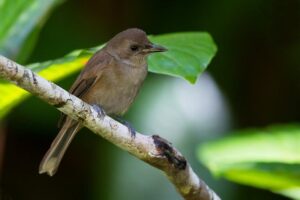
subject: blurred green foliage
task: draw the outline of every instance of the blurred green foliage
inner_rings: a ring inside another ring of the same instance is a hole
[[[45,1],[37,0],[1,0],[0,3],[0,54],[10,58],[19,62],[23,62],[27,59],[31,52],[37,39],[37,37],[44,23],[53,7],[64,0],[49,0]]]
[[[200,146],[198,150],[198,158],[210,169],[212,173],[219,177],[224,177],[232,181],[265,189],[291,197],[295,199],[300,199],[300,147],[299,143],[300,139],[300,125],[286,125],[284,126],[273,126],[263,129],[252,129],[236,132],[234,136],[222,139],[218,141],[210,142]]]

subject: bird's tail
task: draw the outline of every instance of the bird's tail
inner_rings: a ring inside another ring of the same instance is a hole
[[[39,174],[46,173],[51,176],[53,176],[56,172],[61,161],[65,153],[67,148],[77,132],[80,130],[81,126],[80,124],[70,119],[65,121],[66,122],[52,143],[51,146],[43,158],[40,164],[39,169]]]

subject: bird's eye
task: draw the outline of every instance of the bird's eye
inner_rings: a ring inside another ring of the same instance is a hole
[[[130,49],[133,51],[136,51],[140,48],[136,45],[132,45],[131,47],[130,45]]]

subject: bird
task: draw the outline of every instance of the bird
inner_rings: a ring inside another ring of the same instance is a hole
[[[101,116],[105,114],[115,116],[122,116],[128,109],[133,102],[147,75],[148,70],[147,59],[148,55],[157,52],[162,52],[167,51],[167,48],[153,43],[149,40],[146,33],[142,30],[138,28],[130,28],[117,34],[107,42],[105,46],[93,55],[89,60],[69,90],[70,93],[78,97],[88,104],[92,105]],[[40,164],[39,169],[39,174],[47,173],[50,177],[56,173],[60,163],[67,149],[75,135],[84,126],[79,122],[67,116],[62,114],[59,124],[60,131],[52,143],[49,149],[44,156]],[[132,136],[134,138],[135,132],[131,125],[125,121],[125,124],[129,129]]]

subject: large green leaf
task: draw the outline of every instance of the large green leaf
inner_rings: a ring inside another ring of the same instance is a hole
[[[182,77],[194,83],[198,75],[200,75],[207,66],[215,54],[216,52],[216,46],[208,33],[199,33],[196,32],[192,33],[183,33],[167,34],[159,36],[151,36],[152,41],[166,46],[170,50],[167,52],[149,56],[149,71],[165,74],[173,75],[178,77]],[[55,60],[42,63],[36,63],[28,66],[28,67],[50,81],[57,81],[81,69],[91,56],[94,53],[104,45],[87,50],[77,50],[60,59]],[[13,85],[2,81],[0,84],[0,92],[1,96],[0,101],[0,119],[6,114],[16,105],[26,98],[29,94]]]
[[[198,153],[199,158],[215,175],[220,176],[239,183],[266,189],[276,192],[295,199],[300,199],[300,125],[288,125],[284,126],[275,126],[260,130],[249,130],[236,133],[237,136],[230,137],[218,141],[206,143],[199,148]]]
[[[149,60],[150,71],[157,73],[170,75],[184,78],[192,83],[195,83],[199,74],[201,74],[206,68],[215,54],[217,50],[217,48],[212,38],[208,33],[191,32],[189,33],[176,33],[150,37],[153,42],[160,44],[167,47],[169,51],[159,54],[154,54]]]
[[[36,40],[39,31],[45,19],[49,12],[57,3],[63,0],[0,0],[0,54],[1,54],[15,60],[20,61],[24,61],[31,51]]]

